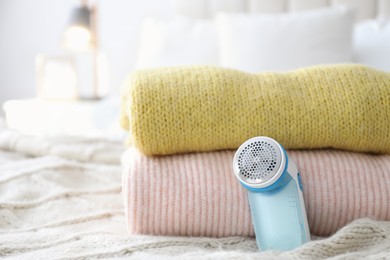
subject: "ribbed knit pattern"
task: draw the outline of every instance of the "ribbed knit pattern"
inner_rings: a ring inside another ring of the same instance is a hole
[[[122,125],[131,131],[130,141],[146,155],[169,154],[198,151],[209,151],[225,149],[234,149],[248,139],[255,136],[269,136],[277,140],[289,149],[314,148],[326,148],[330,147],[353,151],[367,152],[390,153],[390,73],[382,72],[360,65],[329,65],[302,69],[286,73],[272,73],[250,74],[228,69],[212,67],[180,67],[138,71],[131,76],[125,86],[122,101]]]
[[[128,228],[131,234],[142,234],[221,237],[230,236],[254,236],[246,191],[239,183],[232,172],[233,151],[227,151],[187,154],[159,157],[148,157],[140,153],[135,149],[129,149],[122,157],[124,170],[123,181],[123,190]],[[289,151],[289,156],[295,160],[300,171],[304,187],[303,191],[311,234],[325,236],[335,233],[338,229],[355,219],[369,217],[380,220],[390,220],[390,155],[373,155],[330,150],[316,150],[312,151]]]

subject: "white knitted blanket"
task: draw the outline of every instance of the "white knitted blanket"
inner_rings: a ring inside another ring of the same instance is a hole
[[[121,195],[121,176],[120,157],[123,149],[122,144],[101,140],[66,138],[41,138],[25,136],[0,126],[0,257],[24,259],[60,259],[119,258],[132,256],[138,258],[207,258],[211,259],[244,258],[279,259],[296,259],[300,258],[315,259],[327,258],[338,259],[353,259],[362,258],[369,259],[390,258],[390,223],[362,219],[348,225],[332,237],[315,241],[293,251],[284,253],[276,252],[257,252],[254,239],[238,237],[219,238],[131,236],[127,234]]]

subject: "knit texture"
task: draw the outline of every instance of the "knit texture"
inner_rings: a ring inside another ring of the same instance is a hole
[[[367,219],[362,219],[350,224],[331,237],[309,243],[293,251],[283,253],[277,252],[258,252],[254,238],[236,237],[217,238],[199,237],[137,236],[127,234],[121,191],[120,166],[118,161],[123,144],[101,140],[62,138],[37,138],[21,135],[15,132],[1,129],[0,122],[0,258],[25,259],[95,259],[99,258],[118,259],[194,259],[303,259],[321,259],[325,258],[338,259],[355,259],[369,256],[373,259],[382,259],[390,254],[390,222],[380,222]]]
[[[148,157],[133,149],[129,149],[123,156],[123,190],[128,228],[131,234],[177,235],[184,236],[210,236],[214,237],[237,236],[254,236],[246,190],[239,183],[232,171],[233,151],[225,151],[187,154],[159,157]],[[380,220],[390,220],[390,155],[375,155],[329,150],[308,151],[289,151],[289,156],[296,162],[301,174],[304,187],[304,196],[311,234],[327,237],[355,219],[369,217]]]
[[[178,67],[139,71],[134,73],[125,84],[122,100],[122,126],[131,132],[130,141],[146,155],[157,155],[199,151],[209,151],[223,149],[234,149],[251,137],[263,135],[272,137],[290,149],[331,147],[354,151],[384,153],[390,153],[390,74],[359,65],[330,65],[311,67],[285,73],[272,73],[250,74],[234,70],[212,67]]]

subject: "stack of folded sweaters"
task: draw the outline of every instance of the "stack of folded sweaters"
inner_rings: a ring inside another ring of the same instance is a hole
[[[357,218],[368,217],[380,220],[390,220],[390,74],[358,65],[333,65],[312,67],[285,73],[271,73],[251,74],[222,68],[208,67],[180,67],[138,71],[130,76],[125,85],[122,102],[122,126],[129,130],[129,149],[123,154],[123,191],[129,233],[136,234],[172,235],[223,237],[228,236],[254,236],[246,191],[234,177],[232,166],[234,151],[246,140],[255,136],[269,136],[281,143],[295,161],[300,171],[304,188],[304,196],[311,234],[322,236],[332,235],[338,229]]]

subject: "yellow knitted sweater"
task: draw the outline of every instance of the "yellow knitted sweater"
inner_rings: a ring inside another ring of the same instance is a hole
[[[122,97],[122,126],[130,131],[130,141],[146,155],[157,155],[236,148],[250,137],[262,135],[272,137],[289,149],[333,147],[352,151],[390,153],[390,73],[381,72],[361,65],[333,65],[312,67],[284,73],[271,73],[251,74],[229,69],[213,67],[178,67],[139,71],[133,74],[125,84],[125,90]]]

